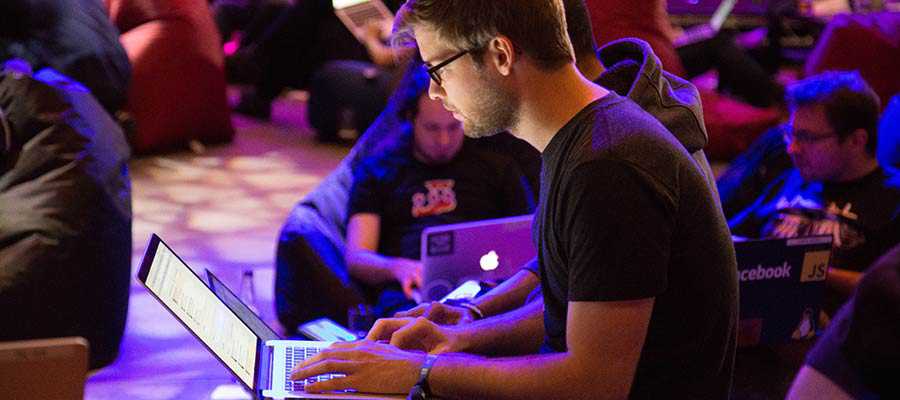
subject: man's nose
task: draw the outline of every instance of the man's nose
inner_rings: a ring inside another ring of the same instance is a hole
[[[428,93],[429,97],[433,100],[441,100],[445,94],[445,93],[442,87],[432,80],[430,80],[429,83]]]
[[[437,140],[438,144],[442,146],[446,146],[449,145],[450,141],[450,134],[449,130],[445,129],[441,129],[438,134],[437,136]]]

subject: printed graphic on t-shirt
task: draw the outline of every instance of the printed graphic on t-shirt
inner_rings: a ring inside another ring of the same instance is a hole
[[[863,232],[859,228],[859,216],[853,210],[853,203],[847,203],[841,206],[832,201],[826,208],[816,200],[806,198],[798,195],[791,199],[783,197],[775,204],[780,216],[762,232],[764,236],[782,238],[791,238],[818,235],[832,235],[834,248],[845,250],[855,249],[864,243],[866,239]]]
[[[415,193],[412,198],[412,216],[416,218],[440,215],[454,211],[457,207],[456,195],[454,189],[455,181],[451,179],[445,179],[443,180],[430,180],[423,183],[428,193]]]

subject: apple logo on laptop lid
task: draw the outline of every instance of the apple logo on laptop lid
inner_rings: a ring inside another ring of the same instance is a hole
[[[484,271],[492,271],[496,270],[499,266],[499,257],[496,251],[492,250],[480,258],[480,268]]]

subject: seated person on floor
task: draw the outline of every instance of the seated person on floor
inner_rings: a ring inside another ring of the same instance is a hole
[[[797,376],[787,397],[790,400],[817,399],[888,399],[900,397],[900,383],[896,378],[897,364],[900,359],[900,245],[897,245],[867,270],[853,296],[840,310],[831,325],[807,357],[806,363]]]
[[[834,311],[851,293],[860,279],[861,271],[900,239],[898,215],[900,211],[900,188],[890,183],[889,176],[880,166],[875,156],[879,105],[879,100],[867,83],[856,72],[829,72],[803,80],[790,87],[787,99],[791,111],[790,124],[784,136],[794,167],[775,179],[751,205],[730,218],[729,224],[734,235],[748,237],[774,237],[785,238],[816,235],[833,235],[834,251],[828,277],[829,292],[825,306],[826,311]]]
[[[268,2],[245,28],[237,51],[226,59],[226,73],[231,81],[238,81],[251,85],[243,93],[235,111],[255,118],[268,119],[271,113],[271,103],[285,88],[292,87],[308,89],[313,74],[328,61],[339,60],[371,61],[379,65],[382,55],[373,53],[368,38],[363,44],[343,25],[335,14],[333,2],[329,0],[305,0],[288,2]],[[399,0],[386,0],[385,4],[390,11],[399,8]]]
[[[347,246],[345,257],[350,275],[367,284],[378,287],[381,292],[375,307],[375,316],[391,316],[393,312],[411,307],[414,287],[421,286],[422,268],[420,261],[420,234],[426,227],[445,224],[528,214],[534,211],[534,194],[522,172],[513,159],[476,148],[470,139],[464,139],[462,124],[438,102],[427,97],[429,78],[423,68],[413,68],[409,86],[399,88],[405,94],[403,106],[399,110],[403,130],[388,150],[363,161],[354,170],[354,179],[348,206]]]

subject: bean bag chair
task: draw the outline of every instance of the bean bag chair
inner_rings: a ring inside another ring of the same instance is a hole
[[[182,147],[191,140],[212,143],[229,142],[234,134],[226,96],[222,47],[207,2],[203,0],[105,0],[111,19],[121,33],[120,40],[132,64],[132,77],[126,109],[131,113],[135,124],[135,131],[131,141],[135,152],[142,153]]]
[[[0,341],[73,336],[80,336],[89,340],[91,369],[107,365],[116,357],[124,330],[128,303],[132,243],[130,184],[127,165],[129,149],[121,129],[83,86],[46,69],[33,78],[19,74],[0,74],[0,184]]]
[[[900,37],[900,11],[863,14],[841,14],[836,16],[829,22],[803,67],[805,75],[810,76],[831,70],[858,70],[866,81],[879,96],[883,108],[887,105],[890,98],[900,92]]]

